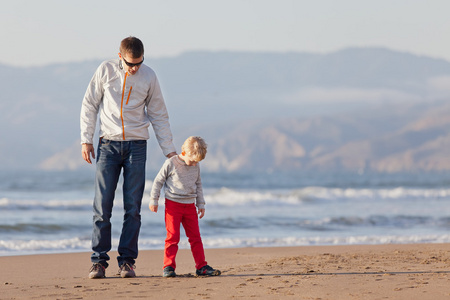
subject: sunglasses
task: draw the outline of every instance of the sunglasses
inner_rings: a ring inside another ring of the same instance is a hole
[[[122,58],[126,65],[131,68],[136,66],[140,66],[144,61],[144,56],[141,62],[135,63],[131,63],[127,62],[123,56],[122,57]]]

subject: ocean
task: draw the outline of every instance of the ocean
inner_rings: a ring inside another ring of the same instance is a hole
[[[205,248],[257,247],[408,243],[450,243],[450,173],[379,174],[375,173],[296,173],[218,174],[202,173],[207,215],[199,223]],[[92,227],[93,172],[0,172],[0,256],[91,251],[90,246]],[[142,225],[139,244],[140,249],[163,249],[165,234],[163,207],[164,201],[160,199],[160,211],[156,214],[149,211],[148,206],[152,178],[156,173],[149,170],[142,208]],[[123,216],[122,193],[119,183],[112,217],[113,241],[113,250],[117,249]],[[179,247],[188,248],[187,238],[183,234]]]

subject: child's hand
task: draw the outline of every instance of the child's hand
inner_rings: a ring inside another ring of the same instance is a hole
[[[158,209],[158,205],[151,205],[150,203],[149,208],[152,212],[153,212],[157,213]]]
[[[198,214],[200,219],[203,218],[203,217],[205,213],[205,209],[198,209]]]

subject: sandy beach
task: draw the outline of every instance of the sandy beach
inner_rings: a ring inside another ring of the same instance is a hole
[[[118,268],[115,261],[116,252],[111,252],[112,262],[106,272],[107,278],[101,279],[88,279],[88,272],[91,265],[88,253],[53,254],[0,257],[2,271],[0,276],[2,285],[0,299],[128,299],[132,298],[157,299],[335,299],[450,299],[450,244],[411,244],[405,245],[308,246],[304,247],[206,249],[206,256],[209,264],[222,271],[222,275],[215,277],[194,277],[193,258],[189,250],[180,250],[177,259],[177,278],[162,278],[162,250],[142,251],[136,263],[137,278],[123,279],[117,275]]]

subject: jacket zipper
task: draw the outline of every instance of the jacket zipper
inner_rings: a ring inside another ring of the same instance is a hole
[[[125,91],[126,81],[128,74],[128,72],[126,72],[125,75],[122,92],[121,107],[121,113],[120,113],[122,124],[123,136],[123,140],[125,140],[125,130],[124,126],[123,109],[124,95]],[[130,86],[130,87],[126,103],[124,104],[127,105],[129,105],[128,104],[130,97],[132,89],[132,86]]]

